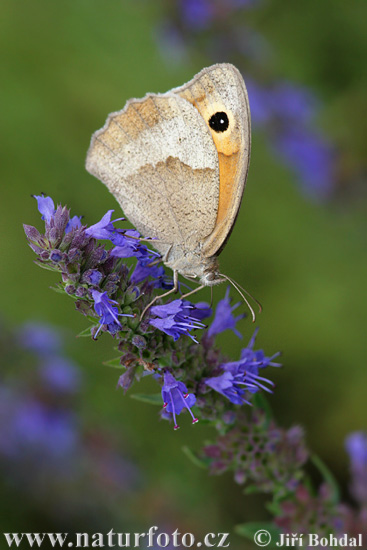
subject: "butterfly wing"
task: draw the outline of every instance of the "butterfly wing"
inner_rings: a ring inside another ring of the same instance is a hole
[[[251,136],[250,112],[247,92],[242,76],[234,66],[229,64],[219,64],[203,69],[189,83],[172,91],[190,102],[198,111],[206,124],[214,142],[218,157],[220,186],[216,220],[214,228],[201,245],[204,258],[219,254],[230,234],[235,222],[241,202],[246,181],[250,158]]]
[[[169,92],[161,95],[149,94],[141,100],[131,99],[123,110],[110,114],[104,127],[93,135],[87,157],[86,166],[87,170],[101,180],[115,196],[126,216],[142,235],[160,240],[153,245],[163,255],[177,244],[192,250],[215,229],[219,196],[219,173],[218,156],[209,130],[200,113],[190,102],[176,94]]]

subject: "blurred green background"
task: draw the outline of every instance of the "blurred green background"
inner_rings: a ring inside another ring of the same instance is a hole
[[[61,2],[3,0],[0,28],[2,58],[1,97],[2,124],[1,167],[2,171],[1,224],[1,313],[4,323],[15,329],[24,320],[35,319],[68,328],[68,350],[84,369],[85,385],[78,407],[84,419],[109,428],[143,474],[144,481],[137,494],[122,503],[143,530],[156,523],[163,530],[190,531],[199,536],[209,531],[231,531],[235,523],[266,518],[262,498],[244,497],[230,476],[210,478],[187,460],[180,449],[186,444],[196,448],[212,435],[209,429],[199,424],[192,428],[185,416],[177,433],[167,422],[159,422],[157,410],[115,390],[119,373],[102,365],[102,361],[114,357],[113,342],[106,334],[98,342],[74,337],[86,327],[86,320],[74,311],[73,301],[48,289],[57,277],[33,265],[34,254],[27,246],[22,227],[26,223],[42,227],[32,194],[43,192],[71,208],[72,214],[83,214],[86,224],[96,223],[109,208],[119,209],[105,187],[83,169],[91,133],[102,126],[108,113],[120,109],[129,97],[142,97],[147,92],[163,92],[190,79],[198,70],[212,62],[202,51],[192,51],[174,63],[165,60],[157,44],[160,25],[168,13],[164,1],[68,0]],[[263,302],[264,310],[257,320],[260,330],[257,342],[269,355],[281,349],[284,368],[271,375],[278,385],[270,401],[282,426],[299,423],[305,426],[308,445],[325,460],[346,488],[347,462],[343,447],[344,436],[352,430],[366,429],[366,286],[367,276],[366,239],[367,232],[365,179],[361,176],[358,185],[347,185],[327,202],[316,202],[300,193],[291,171],[268,150],[263,135],[254,131],[248,186],[236,227],[221,257],[221,268]],[[354,167],[364,159],[367,134],[366,103],[367,4],[363,1],[302,0],[298,2],[269,0],[248,16],[276,52],[273,73],[314,89],[324,103],[318,122]],[[36,525],[45,531],[41,510],[35,519],[31,504],[19,504],[16,493],[13,500],[0,503],[2,531],[25,531]],[[234,335],[224,333],[219,341],[230,357],[237,360],[242,344]],[[248,318],[239,325],[246,345],[254,328]],[[138,392],[153,390],[150,381],[143,381]],[[215,288],[215,301],[224,296],[225,287]],[[232,534],[232,547],[243,547],[242,541]],[[202,299],[210,299],[210,292],[203,292]],[[121,531],[117,521],[112,528]]]

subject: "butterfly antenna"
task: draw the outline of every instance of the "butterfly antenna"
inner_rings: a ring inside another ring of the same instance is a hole
[[[231,283],[234,283],[248,296],[256,303],[259,309],[259,313],[261,313],[263,308],[262,307],[261,303],[248,291],[243,288],[240,284],[236,282],[232,279],[229,279],[233,282]]]
[[[232,279],[224,274],[221,273],[220,276],[224,277],[237,291],[240,295],[248,307],[251,313],[252,317],[252,322],[254,323],[256,319],[256,316],[254,311],[251,305],[245,296],[244,293],[249,294],[249,293],[237,285]],[[240,291],[242,290],[243,292]],[[255,301],[258,303],[256,300]]]

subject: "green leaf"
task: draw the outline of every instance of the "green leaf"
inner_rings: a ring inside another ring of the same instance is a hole
[[[199,467],[203,469],[207,469],[209,464],[209,460],[206,460],[199,457],[198,456],[192,449],[185,445],[185,446],[181,447],[185,455],[190,459],[192,463]]]
[[[235,532],[239,535],[244,537],[254,542],[257,546],[264,547],[268,549],[273,548],[277,548],[276,544],[279,540],[279,538],[281,531],[278,527],[271,523],[265,522],[247,522],[249,523],[240,524],[235,527]],[[256,538],[258,538],[258,542],[256,544]],[[265,542],[270,539],[269,543]]]
[[[35,263],[40,267],[43,269],[55,272],[60,272],[60,269],[58,268],[56,268],[48,264],[43,263],[39,261],[35,260]]]
[[[118,369],[126,369],[126,367],[125,366],[121,364],[121,357],[116,357],[118,358],[111,359],[103,362],[102,364],[106,366]]]
[[[90,326],[85,329],[78,334],[77,335],[76,337],[78,338],[83,337],[87,337],[91,338],[91,329],[93,328],[93,324],[92,326]]]
[[[340,490],[337,482],[334,476],[327,466],[322,460],[321,458],[314,454],[310,456],[311,463],[312,462],[322,475],[324,479],[329,485],[331,489],[332,493],[332,498],[334,503],[338,503],[340,500]]]
[[[50,289],[51,289],[57,293],[63,294],[65,295],[66,293],[63,287],[61,286],[51,286]]]
[[[156,394],[132,394],[130,397],[139,401],[147,403],[154,405],[158,405],[161,407],[163,406],[162,397],[160,393]]]
[[[282,511],[281,505],[281,501],[277,500],[273,500],[272,502],[268,502],[265,506],[268,511],[275,517],[280,515]]]
[[[258,486],[254,485],[250,485],[246,487],[243,492],[246,495],[257,494],[262,492],[262,491]]]

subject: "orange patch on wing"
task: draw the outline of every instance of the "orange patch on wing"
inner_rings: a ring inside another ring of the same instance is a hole
[[[219,163],[220,184],[218,209],[216,223],[217,226],[225,222],[229,212],[232,210],[233,200],[233,186],[238,166],[238,151],[228,156],[223,153],[219,153],[218,157]]]

